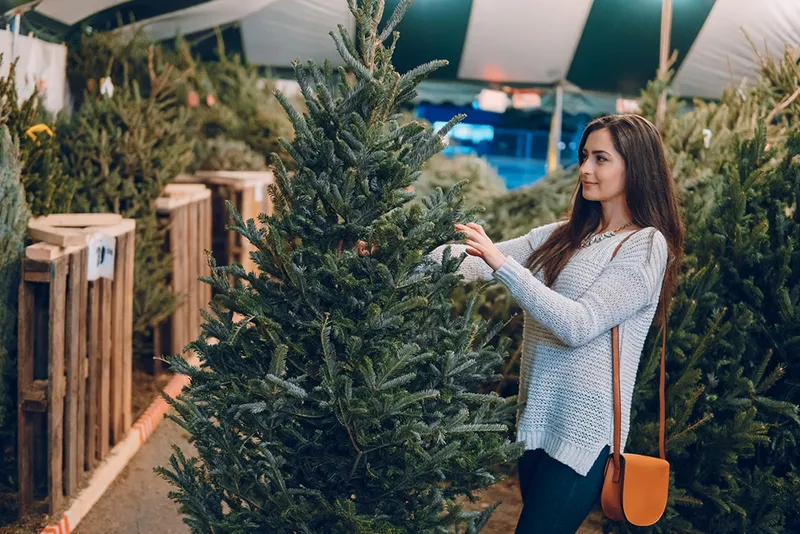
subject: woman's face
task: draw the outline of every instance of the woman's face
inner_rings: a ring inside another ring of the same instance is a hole
[[[626,173],[625,164],[621,155],[616,151],[611,133],[604,127],[589,134],[584,147],[582,157],[583,162],[580,167],[579,176],[582,187],[582,195],[586,200],[604,202],[612,201],[621,196],[624,200],[626,181]]]

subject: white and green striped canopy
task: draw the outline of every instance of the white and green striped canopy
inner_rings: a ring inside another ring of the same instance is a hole
[[[449,82],[498,83],[541,88],[565,81],[585,91],[634,96],[658,70],[662,0],[415,0],[403,22],[395,62],[401,72],[433,59],[449,59],[449,65],[438,72],[433,81]],[[239,22],[237,39],[249,63],[274,67],[288,67],[294,59],[339,60],[328,33],[340,23],[352,29],[354,25],[346,0],[98,0],[42,0],[35,8],[38,23],[48,20],[69,29],[116,9],[126,9],[158,39],[167,39],[179,32],[186,34]],[[670,47],[678,51],[677,74],[674,87],[681,95],[717,98],[725,87],[752,78],[757,66],[753,43],[761,51],[782,54],[786,43],[800,43],[800,0],[673,0]],[[400,0],[387,0],[386,17]]]
[[[415,0],[399,29],[401,35],[394,61],[401,72],[431,59],[447,59],[450,64],[436,75],[438,79],[546,86],[565,80],[584,90],[635,96],[657,72],[659,56],[661,0]],[[782,54],[785,43],[800,43],[800,0],[673,0],[671,48],[678,51],[676,89],[682,95],[717,98],[725,87],[752,76],[756,68],[756,57],[747,35],[759,48]],[[326,32],[336,23],[352,24],[344,1],[316,0],[283,0],[245,19],[241,28],[247,60],[264,65],[288,65],[293,58],[336,57]],[[399,2],[387,0],[387,11]]]

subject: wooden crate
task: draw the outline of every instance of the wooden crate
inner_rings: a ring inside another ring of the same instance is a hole
[[[212,211],[210,190],[203,184],[169,184],[161,197],[156,200],[156,206],[163,224],[167,226],[167,237],[164,250],[170,254],[173,262],[170,282],[172,291],[177,295],[181,303],[177,310],[157,328],[155,338],[155,356],[181,354],[189,343],[197,339],[201,332],[201,309],[207,309],[211,298],[211,287],[198,279],[210,275],[206,252],[211,250]],[[153,372],[158,373],[161,368],[160,361],[154,359]]]
[[[267,191],[267,186],[275,181],[272,171],[200,171],[193,175],[180,175],[176,180],[183,183],[203,183],[212,190],[212,210],[213,224],[212,251],[215,259],[219,265],[232,265],[238,261],[246,271],[255,271],[257,267],[250,257],[250,252],[256,250],[254,245],[233,230],[226,230],[226,226],[233,223],[224,201],[230,201],[245,221],[251,219],[257,222],[260,214],[273,215],[273,203]]]
[[[28,514],[35,499],[46,499],[48,514],[57,512],[66,498],[75,494],[81,477],[107,456],[112,446],[122,440],[131,426],[133,295],[135,221],[108,214],[51,215],[30,221],[28,234],[37,242],[27,247],[19,293],[18,378],[18,433],[19,505],[20,515]],[[90,239],[99,233],[109,236],[114,244],[113,279],[101,278],[90,282],[87,271],[90,261],[96,261],[96,249],[90,249]],[[46,487],[46,495],[36,494],[35,488]]]

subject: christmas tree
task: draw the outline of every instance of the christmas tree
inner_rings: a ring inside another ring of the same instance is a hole
[[[800,153],[800,135],[793,133],[776,165],[775,152],[766,150],[766,132],[762,125],[750,141],[733,140],[735,157],[723,167],[717,180],[720,185],[706,226],[690,228],[683,278],[671,312],[668,358],[668,458],[675,476],[669,510],[654,532],[793,532],[797,530],[796,498],[798,490],[796,441],[800,428],[796,402],[787,397],[787,370],[798,361],[787,357],[790,346],[786,339],[799,326],[785,314],[796,313],[798,289],[790,270],[793,240],[799,229],[786,207],[794,205],[799,184],[796,158]],[[657,441],[657,390],[658,348],[655,342],[641,365],[634,402],[630,450],[654,454]],[[620,526],[619,531],[634,531]]]
[[[117,85],[127,86],[136,81],[139,86],[139,92],[144,98],[150,95],[151,68],[163,73],[167,65],[175,65],[176,55],[154,42],[141,26],[132,30],[128,28],[125,32],[115,31],[100,31],[90,28],[75,35],[68,46],[68,58],[67,79],[75,106],[79,108],[85,98],[98,96],[104,79],[109,77]],[[118,23],[122,27],[122,19]]]
[[[162,194],[164,187],[186,168],[193,156],[193,142],[185,129],[187,111],[176,104],[174,93],[174,70],[169,66],[157,74],[153,59],[155,52],[151,49],[149,96],[141,96],[137,81],[95,94],[85,94],[81,107],[68,122],[60,126],[61,152],[65,167],[75,185],[75,195],[71,206],[75,212],[112,212],[137,220],[136,237],[134,321],[134,351],[141,358],[153,358],[152,329],[173,311],[179,297],[171,293],[168,283],[171,258],[162,251],[165,235],[157,219],[155,200]]]
[[[671,506],[653,532],[792,532],[800,530],[796,504],[800,491],[797,444],[798,362],[793,356],[798,338],[798,273],[800,266],[793,244],[797,242],[797,170],[791,163],[798,155],[796,142],[788,141],[799,132],[796,85],[800,70],[791,49],[781,59],[761,58],[761,74],[754,86],[729,89],[718,103],[695,101],[690,105],[671,95],[662,133],[684,201],[688,232],[683,278],[673,305],[669,338],[668,450],[674,473]],[[533,186],[513,191],[488,205],[487,232],[496,240],[520,236],[531,227],[554,221],[565,212],[574,191],[575,169],[549,175]],[[629,450],[654,454],[657,432],[657,338],[655,330],[650,338],[652,344],[643,357],[634,400]],[[480,290],[474,312],[486,317],[512,318],[519,310],[502,286],[465,288],[453,305],[459,311]],[[639,101],[644,115],[654,119],[659,92],[668,86],[672,73],[651,82]],[[517,364],[513,357],[506,365],[500,392],[514,394]],[[506,332],[519,343],[521,324],[514,320]],[[633,531],[619,525],[608,525],[612,531]]]
[[[18,295],[27,224],[30,215],[21,181],[21,164],[17,141],[11,137],[9,129],[3,126],[0,130],[0,212],[0,451],[2,455],[0,462],[0,489],[15,479],[16,467],[15,455],[16,437],[16,426],[17,374],[16,369],[18,309]]]
[[[439,187],[446,193],[456,184],[465,181],[460,193],[465,197],[465,205],[469,207],[484,206],[493,199],[507,193],[506,184],[485,159],[472,155],[463,156],[447,157],[442,154],[437,154],[424,165],[421,176],[414,189],[419,199],[429,196]]]
[[[59,153],[59,145],[55,136],[58,132],[54,125],[55,120],[45,110],[37,86],[29,98],[20,103],[16,85],[16,72],[17,60],[10,65],[7,76],[0,78],[0,125],[5,126],[18,141],[20,146],[21,178],[30,210],[34,216],[68,212],[73,192],[72,185],[63,171]]]
[[[177,414],[173,418],[188,431],[200,457],[188,460],[177,448],[169,466],[158,471],[177,488],[172,494],[193,532],[415,533],[478,532],[494,509],[466,513],[454,500],[496,482],[498,466],[513,461],[522,451],[508,439],[516,401],[474,392],[480,384],[494,377],[507,345],[489,346],[498,328],[466,315],[451,319],[449,296],[461,277],[455,273],[462,259],[445,255],[440,265],[423,254],[457,237],[452,222],[475,220],[475,209],[464,209],[458,185],[445,194],[438,190],[421,206],[404,209],[413,194],[404,190],[418,178],[422,163],[443,148],[443,138],[460,116],[438,132],[415,122],[400,126],[396,109],[414,97],[416,85],[444,62],[430,62],[400,76],[390,63],[398,34],[394,30],[411,2],[404,0],[391,16],[383,17],[384,0],[350,0],[357,31],[352,38],[344,27],[331,34],[352,78],[342,69],[295,64],[295,72],[310,111],[302,117],[278,94],[296,130],[295,141],[282,143],[298,165],[293,178],[276,158],[275,215],[262,218],[263,228],[236,217],[238,230],[259,248],[254,255],[260,272],[245,272],[240,266],[216,267],[210,281],[220,294],[204,326],[204,334],[192,347],[202,361],[199,370],[174,357],[173,370],[190,376],[191,384],[174,403]],[[360,239],[377,247],[372,254],[362,255],[355,250]],[[248,284],[230,284],[227,274]]]
[[[265,171],[269,169],[264,156],[251,148],[245,142],[221,137],[203,139],[195,145],[195,165],[199,170],[222,171]]]
[[[191,46],[184,40],[179,40],[177,49],[180,54],[180,60],[176,60],[177,64],[193,73],[185,88],[187,104],[192,108],[200,135],[208,139],[221,138],[243,142],[260,154],[269,156],[277,152],[286,161],[288,154],[283,151],[278,138],[291,139],[293,135],[292,125],[274,94],[274,82],[262,76],[256,66],[246,64],[239,54],[229,56],[226,52],[221,32],[217,30],[217,59],[213,61],[201,61],[192,57]],[[292,102],[298,107],[299,102]]]

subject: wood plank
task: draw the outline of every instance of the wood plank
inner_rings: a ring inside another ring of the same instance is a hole
[[[48,486],[49,513],[53,514],[59,511],[64,501],[63,471],[64,459],[63,455],[64,425],[64,384],[62,380],[65,370],[64,360],[65,352],[66,301],[68,258],[62,257],[53,262],[53,277],[50,284],[49,345],[48,377],[49,383],[48,393],[49,401],[48,426],[48,453],[49,457]]]
[[[187,207],[181,207],[174,211],[173,225],[173,234],[174,238],[171,242],[171,252],[174,261],[173,284],[175,294],[180,299],[181,304],[175,313],[172,328],[172,337],[170,351],[171,355],[181,354],[189,338],[189,308],[188,295],[189,291],[188,268],[188,228],[189,220]]]
[[[196,178],[205,182],[219,184],[223,184],[235,186],[242,183],[249,184],[256,181],[266,182],[270,183],[275,181],[274,173],[271,171],[198,171],[195,175]]]
[[[123,426],[123,385],[124,351],[123,344],[124,329],[123,325],[124,315],[123,309],[125,297],[124,292],[124,257],[127,236],[123,234],[116,238],[113,288],[112,303],[112,313],[111,370],[112,381],[111,398],[111,444],[116,444],[124,437],[126,430]]]
[[[198,279],[200,274],[197,258],[202,254],[201,247],[201,234],[199,226],[199,214],[200,204],[194,200],[187,208],[188,219],[187,232],[187,246],[188,250],[187,261],[188,309],[187,323],[188,327],[187,342],[195,341],[199,335],[200,317],[199,313],[200,305],[200,283]]]
[[[101,280],[88,282],[88,335],[87,360],[88,364],[87,383],[87,413],[85,442],[86,446],[86,455],[85,470],[92,470],[97,465],[99,425],[98,417],[99,413],[101,370],[101,330],[100,326],[101,306]]]
[[[183,194],[190,193],[194,193],[199,191],[203,191],[207,190],[207,185],[200,183],[171,183],[166,185],[164,189],[164,194],[171,195],[179,193]]]
[[[260,183],[242,190],[241,195],[241,203],[240,214],[245,223],[252,218],[258,225],[258,219],[260,203],[256,201],[255,187],[260,187]],[[240,235],[242,250],[240,260],[246,272],[256,272],[257,266],[250,256],[250,252],[255,251],[256,247],[248,240]]]
[[[49,381],[40,379],[34,381],[23,390],[19,392],[19,399],[23,406],[23,410],[27,412],[46,413],[48,406],[48,395]]]
[[[201,184],[205,181],[198,177],[193,174],[189,174],[183,173],[185,174],[180,174],[176,176],[173,180],[173,184]]]
[[[64,482],[66,495],[71,495],[77,490],[82,464],[79,466],[79,455],[78,435],[80,430],[79,423],[79,384],[83,379],[81,365],[83,358],[80,348],[81,323],[85,322],[85,317],[81,317],[81,272],[85,270],[83,251],[77,251],[68,257],[69,261],[70,271],[67,282],[65,346],[66,352],[66,384],[65,409],[66,419],[64,427],[65,436],[64,469]]]
[[[82,472],[85,468],[86,462],[86,438],[88,355],[87,349],[89,330],[89,292],[87,276],[88,256],[89,252],[88,248],[81,250],[81,257],[82,267],[79,272],[72,271],[70,276],[79,277],[80,299],[79,315],[80,319],[78,336],[79,340],[80,372],[80,378],[78,385],[77,410],[78,414],[77,429],[78,438],[77,451],[78,471]]]
[[[242,238],[240,234],[234,230],[231,229],[226,231],[227,235],[226,252],[225,265],[232,266],[238,261],[240,262],[240,256],[234,253],[234,249],[240,246],[240,242]],[[241,192],[229,188],[225,188],[225,192],[229,197],[230,201],[235,207],[240,214],[241,212],[241,201],[242,197]],[[227,207],[223,204],[224,213],[222,219],[224,222],[223,227],[233,223],[231,215]]]
[[[24,277],[24,281],[28,282],[37,283],[50,283],[50,277],[49,273],[43,272],[25,272]]]
[[[211,277],[211,269],[208,261],[207,252],[212,251],[213,227],[212,204],[212,199],[209,197],[201,202],[202,210],[201,223],[203,235],[203,244],[202,253],[200,257],[200,272],[203,277]],[[201,283],[202,291],[201,304],[203,309],[208,310],[212,294],[211,286],[207,283]]]
[[[111,358],[113,350],[112,340],[113,336],[112,309],[113,297],[113,281],[104,278],[100,278],[101,294],[100,329],[100,392],[99,415],[99,439],[98,448],[100,461],[104,460],[110,450],[111,406]]]
[[[125,251],[124,258],[125,262],[124,277],[123,332],[123,425],[126,431],[132,427],[132,360],[133,316],[134,282],[135,240],[135,233],[131,230],[127,235],[125,243]]]
[[[136,221],[133,219],[122,219],[119,223],[109,226],[93,226],[82,229],[82,232],[90,236],[96,233],[101,233],[112,237],[116,237],[120,235],[134,231],[136,226]]]
[[[25,248],[26,258],[40,262],[49,262],[64,254],[64,248],[47,243],[35,243]]]
[[[43,225],[39,226],[29,224],[28,231],[31,238],[36,241],[41,241],[62,247],[79,246],[85,246],[88,242],[88,236],[84,233],[76,230],[66,229],[60,229],[55,227]]]
[[[69,214],[55,214],[41,217],[31,220],[29,224],[33,224],[39,226],[66,227],[108,226],[117,224],[123,220],[122,216],[118,214],[108,213],[73,213]]]
[[[34,326],[32,322],[34,318],[34,295],[32,285],[23,281],[20,285],[18,307],[18,356],[17,367],[18,393],[19,397],[17,405],[18,427],[18,506],[20,517],[30,513],[33,500],[33,491],[34,487],[32,463],[33,455],[33,438],[34,430],[33,415],[24,411],[21,395],[33,383],[34,375]]]
[[[186,206],[192,201],[191,195],[185,194],[180,194],[179,196],[169,197],[158,197],[155,202],[157,212],[164,214]]]

